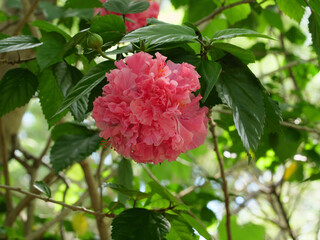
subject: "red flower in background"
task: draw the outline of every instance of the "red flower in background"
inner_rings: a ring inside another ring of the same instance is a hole
[[[103,87],[103,96],[95,98],[92,116],[96,122],[97,127],[101,130],[100,136],[105,139],[109,139],[112,145],[118,153],[126,157],[130,157],[137,162],[144,163],[158,163],[168,159],[169,161],[176,160],[180,153],[193,149],[203,144],[207,134],[207,108],[199,106],[200,95],[196,96],[192,93],[200,88],[199,77],[194,66],[186,63],[178,64],[166,60],[161,54],[156,53],[156,60],[148,53],[140,52],[114,63],[118,69],[111,70],[106,76],[109,83]]]
[[[126,18],[128,18],[134,22],[126,21],[125,24],[127,28],[127,32],[134,30],[146,25],[147,23],[146,19],[149,18],[157,18],[159,13],[160,6],[159,5],[156,1],[148,0],[150,4],[149,8],[146,11],[134,14],[125,14]],[[96,8],[95,10],[95,14],[101,13],[99,14],[102,16],[109,14],[121,15],[121,14],[108,11],[106,9],[102,8]],[[103,3],[107,1],[108,0],[101,0],[99,1]]]

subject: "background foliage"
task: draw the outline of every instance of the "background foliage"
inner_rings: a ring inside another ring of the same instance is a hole
[[[264,239],[319,239],[319,211],[320,148],[319,143],[320,127],[319,94],[320,0],[181,0],[161,1],[160,20],[148,19],[148,26],[127,33],[122,17],[114,15],[93,16],[94,7],[103,7],[99,0],[34,1],[22,0],[1,1],[0,22],[0,75],[0,137],[1,187],[0,198],[0,239],[165,239],[169,240],[214,239]],[[198,148],[181,154],[176,162],[167,162],[157,165],[142,165],[119,156],[101,139],[90,115],[94,98],[102,94],[102,87],[106,84],[105,73],[116,67],[113,62],[140,50],[152,54],[159,52],[175,63],[187,62],[194,65],[200,75],[202,104],[212,109],[212,118],[206,143]],[[145,2],[134,4],[130,1],[110,0],[104,7],[123,14],[143,11],[147,6]],[[96,33],[103,38],[103,46],[90,43]]]

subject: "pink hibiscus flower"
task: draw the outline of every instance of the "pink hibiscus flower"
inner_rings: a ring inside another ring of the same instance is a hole
[[[109,83],[103,87],[103,96],[95,98],[92,116],[95,120],[97,127],[101,130],[100,137],[107,139],[118,153],[139,163],[152,163],[156,164],[167,159],[171,161],[176,160],[180,153],[193,149],[203,144],[207,134],[207,108],[199,106],[200,95],[196,96],[192,93],[200,88],[199,79],[199,74],[195,71],[195,67],[187,63],[177,64],[167,60],[160,53],[156,53],[155,60],[149,53],[139,52],[115,63],[117,69],[111,70],[106,76]]]
[[[126,21],[125,24],[127,28],[127,32],[134,30],[146,25],[147,23],[146,19],[149,18],[157,18],[159,13],[160,6],[159,5],[156,1],[148,0],[150,4],[149,8],[146,11],[134,14],[126,14],[126,18],[128,18],[134,22]],[[103,8],[95,8],[95,14],[99,14],[102,16],[109,14],[121,15],[121,14],[108,11]],[[99,1],[103,3],[107,1],[108,0],[101,0]]]

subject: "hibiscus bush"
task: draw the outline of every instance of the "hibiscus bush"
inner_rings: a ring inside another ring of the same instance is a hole
[[[317,193],[320,176],[320,113],[319,108],[320,4],[317,0],[68,0],[2,0],[0,15],[0,205],[0,239],[63,239],[168,240],[219,239],[223,240],[302,239],[319,239],[319,197]]]

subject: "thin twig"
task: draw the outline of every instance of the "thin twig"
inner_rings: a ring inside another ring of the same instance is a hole
[[[226,227],[228,240],[232,240],[231,229],[231,225],[230,221],[231,213],[229,207],[229,199],[227,182],[224,171],[223,159],[222,158],[218,148],[218,144],[217,137],[215,133],[215,129],[216,125],[212,118],[212,113],[210,109],[207,115],[209,119],[209,129],[211,133],[213,138],[214,148],[219,164],[221,174],[222,182],[222,188],[224,195],[225,200],[226,218]]]
[[[296,129],[297,130],[304,131],[312,133],[314,133],[320,136],[320,130],[311,128],[309,127],[303,126],[288,122],[283,121],[279,123],[281,124],[280,125],[290,128]],[[212,111],[219,113],[228,115],[232,115],[232,111],[223,109],[215,109]]]
[[[280,208],[280,211],[284,220],[285,220],[286,228],[286,229],[293,240],[296,240],[296,238],[295,234],[294,234],[289,222],[289,218],[285,210],[282,202],[280,198],[280,194],[277,193],[276,188],[275,186],[272,186],[272,193],[275,197],[276,200]]]
[[[157,183],[162,186],[162,184],[160,182],[153,174],[146,166],[145,164],[140,164],[141,167],[145,170],[149,177],[155,181]]]
[[[11,186],[10,185],[10,178],[8,164],[8,158],[6,142],[3,124],[3,118],[0,118],[0,139],[2,151],[2,157],[1,155],[2,161],[3,171],[4,175],[4,179],[5,185]],[[6,219],[7,219],[13,207],[12,198],[11,193],[9,189],[6,189],[5,197],[6,201]]]
[[[228,5],[220,7],[216,9],[209,15],[201,19],[195,23],[193,24],[196,26],[197,26],[205,22],[215,18],[217,15],[226,10],[230,8],[234,7],[238,5],[249,3],[252,3],[256,1],[254,0],[244,0],[242,1],[233,3],[233,4]]]
[[[22,190],[21,188],[4,185],[0,185],[0,188],[14,191],[19,192],[28,196],[42,200],[46,202],[49,202],[63,206],[70,209],[74,211],[81,211],[89,214],[95,216],[100,216],[109,217],[109,215],[103,213],[90,210],[84,207],[81,207],[67,204],[63,202],[59,201],[57,201],[53,199],[29,192]]]
[[[35,0],[33,4],[24,17],[19,23],[13,35],[18,35],[21,31],[23,27],[28,21],[33,12],[37,6],[40,0]]]

